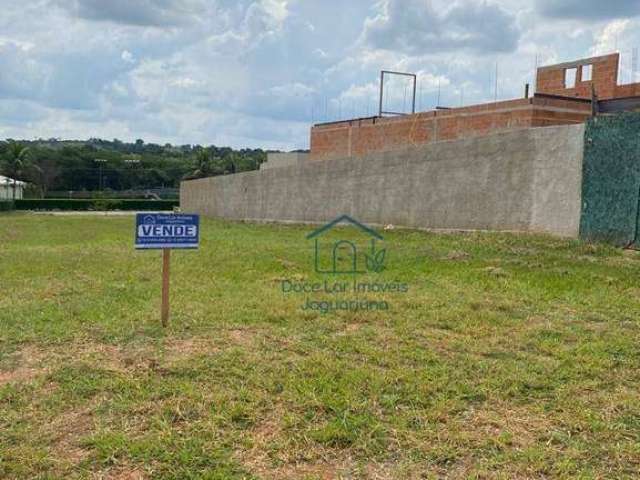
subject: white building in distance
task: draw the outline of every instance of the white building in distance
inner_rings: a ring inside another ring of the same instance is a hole
[[[14,187],[14,180],[10,178],[0,175],[0,200],[12,200],[14,197],[13,191]],[[23,199],[23,193],[26,183],[19,181],[15,181],[15,199]]]

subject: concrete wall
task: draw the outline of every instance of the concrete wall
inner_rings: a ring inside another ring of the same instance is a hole
[[[534,171],[532,190],[533,205],[530,228],[533,231],[542,231],[570,237],[578,237],[580,229],[580,220],[582,208],[583,163],[585,139],[585,124],[575,126],[534,129],[528,131],[535,145],[533,165]]]
[[[266,169],[294,166],[301,162],[309,161],[309,153],[292,152],[290,153],[267,153],[267,162],[263,163],[260,167],[261,170],[268,170]]]
[[[292,167],[184,182],[181,187],[181,208],[185,211],[234,220],[312,222],[324,222],[346,213],[365,223],[436,229],[474,229],[536,231],[574,237],[578,235],[581,209],[580,192],[584,125],[521,130],[482,137],[433,144],[352,158],[305,163]]]

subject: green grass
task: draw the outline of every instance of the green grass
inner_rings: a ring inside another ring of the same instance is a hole
[[[133,251],[133,217],[54,217],[4,213],[0,220],[0,478],[226,479],[439,478],[637,478],[640,467],[640,256],[604,246],[540,236],[501,234],[438,234],[398,230],[386,233],[387,270],[360,280],[409,283],[409,293],[373,295],[390,303],[390,311],[322,313],[300,309],[305,297],[281,293],[281,279],[311,282],[322,278],[313,273],[309,227],[238,224],[203,220],[201,250],[172,254],[172,318],[166,331],[159,326],[160,253]],[[350,229],[339,235],[356,237]]]

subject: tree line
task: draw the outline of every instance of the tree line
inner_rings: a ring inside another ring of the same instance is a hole
[[[226,147],[187,145],[180,146],[148,144],[141,140],[131,143],[114,140],[91,139],[87,141],[64,141],[53,139],[49,140],[19,141],[10,139],[0,143],[0,174],[15,180],[27,182],[33,196],[45,197],[49,192],[62,191],[106,191],[141,190],[155,188],[178,188],[181,180],[237,173],[259,169],[261,163],[266,162],[267,152],[260,149],[246,149],[236,150]]]

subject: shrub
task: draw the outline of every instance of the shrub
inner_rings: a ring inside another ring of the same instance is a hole
[[[0,211],[10,211],[14,209],[15,207],[14,202],[11,200],[0,200]]]
[[[167,211],[179,206],[179,201],[175,200],[135,200],[113,199],[24,199],[15,201],[15,208],[18,210],[50,210],[83,211],[122,210],[129,211],[137,210],[146,211]]]
[[[104,211],[113,210],[117,210],[118,200],[112,199],[99,198],[93,200],[93,206],[95,210]]]

